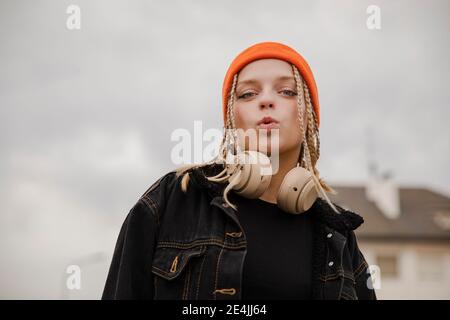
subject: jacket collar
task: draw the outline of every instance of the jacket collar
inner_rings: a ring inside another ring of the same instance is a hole
[[[314,211],[314,217],[318,220],[331,228],[339,231],[354,230],[358,228],[365,221],[362,217],[354,212],[343,208],[333,202],[335,206],[342,214],[337,214],[329,205],[325,200],[319,197],[310,209]],[[201,167],[194,168],[189,170],[191,179],[194,185],[201,189],[206,191],[209,195],[212,198],[223,195],[223,192],[226,186],[226,183],[217,183],[209,181],[205,176],[215,176],[223,170],[223,165],[214,163]]]

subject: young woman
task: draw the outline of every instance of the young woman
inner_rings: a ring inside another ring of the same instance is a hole
[[[317,89],[312,72],[303,57],[292,48],[278,42],[264,42],[253,45],[242,52],[231,63],[223,82],[223,111],[225,132],[218,156],[209,163],[186,166],[165,174],[142,195],[127,216],[119,235],[103,294],[104,299],[376,299],[366,261],[358,246],[354,230],[363,223],[362,217],[331,202],[325,192],[334,192],[320,177],[316,165],[320,155],[319,124],[320,119]],[[253,130],[266,133],[256,137],[256,145],[244,133]],[[269,164],[270,174],[261,169]]]

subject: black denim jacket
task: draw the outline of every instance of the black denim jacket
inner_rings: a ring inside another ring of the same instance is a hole
[[[247,249],[245,232],[239,222],[237,213],[226,204],[222,196],[224,185],[209,182],[204,175],[212,176],[222,170],[216,164],[200,169],[190,169],[191,180],[186,194],[180,188],[181,177],[177,177],[173,171],[166,174],[153,184],[140,198],[130,211],[120,231],[104,290],[102,299],[218,299],[241,299],[242,272]],[[313,290],[312,295],[314,299],[377,299],[374,290],[369,288],[370,276],[366,261],[358,246],[354,231],[363,221],[362,217],[352,212],[336,206],[342,213],[336,214],[323,199],[318,198],[309,210],[313,210],[314,222],[313,277]]]

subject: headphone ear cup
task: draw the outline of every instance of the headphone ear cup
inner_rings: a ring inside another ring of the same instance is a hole
[[[257,151],[244,151],[239,156],[240,164],[230,179],[240,170],[241,172],[239,181],[233,188],[235,192],[245,197],[253,199],[258,198],[265,192],[270,183],[272,170],[269,157]]]
[[[307,211],[314,203],[318,196],[312,175],[309,171],[301,167],[295,167],[286,174],[281,184],[277,197],[277,203],[280,208],[289,213],[298,214]]]

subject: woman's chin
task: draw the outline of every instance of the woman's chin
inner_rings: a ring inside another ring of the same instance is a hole
[[[270,142],[268,143],[262,142],[264,143],[257,143],[257,145],[246,144],[245,146],[245,150],[253,151],[257,151],[264,154],[271,157],[272,153],[276,155],[281,153],[282,151],[282,146],[281,146],[277,143],[271,144]]]
[[[279,154],[278,149],[279,148],[272,148],[270,145],[268,146],[263,145],[258,147],[257,150],[258,151],[270,157],[273,154]]]

